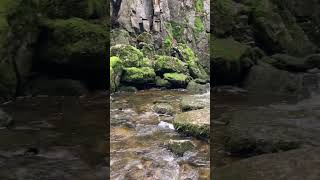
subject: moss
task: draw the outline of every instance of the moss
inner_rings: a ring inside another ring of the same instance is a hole
[[[107,55],[107,48],[109,33],[107,29],[104,25],[98,24],[94,24],[82,19],[78,18],[73,18],[65,20],[43,20],[41,24],[48,29],[49,35],[49,40],[42,43],[48,43],[48,48],[41,51],[41,58],[46,61],[49,61],[55,63],[65,63],[78,62],[78,63],[86,66],[89,65],[101,65],[104,63],[103,60]],[[88,64],[88,60],[92,60],[90,64]]]
[[[200,33],[205,31],[205,27],[201,18],[202,17],[197,16],[195,17],[195,21],[194,23],[196,36],[199,36]]]
[[[238,42],[230,38],[226,39],[216,39],[212,41],[211,46],[211,53],[214,58],[222,58],[226,60],[240,60],[241,57],[246,51],[249,47]]]
[[[156,86],[163,87],[170,87],[171,85],[169,81],[161,78],[162,77],[156,76],[155,83],[156,81]]]
[[[171,27],[172,36],[179,42],[183,42],[182,40],[183,32],[184,34],[185,25],[183,24],[178,23],[174,21],[170,21]]]
[[[144,58],[144,54],[138,49],[130,45],[118,44],[119,45],[112,46],[110,52],[111,56],[117,56],[122,60],[125,67],[138,67],[149,66],[145,60]]]
[[[201,13],[204,11],[204,4],[203,0],[196,0],[196,2],[195,6],[196,12]]]
[[[182,87],[182,88],[186,87],[186,86],[190,80],[190,77],[184,74],[178,73],[166,73],[162,76],[164,76],[164,80],[166,80],[170,82],[173,87],[177,87],[178,88]]]
[[[186,64],[182,62],[182,61],[177,58],[169,56],[156,56],[156,61],[154,65],[154,68],[157,73],[161,75],[161,74],[168,73],[176,72],[181,73],[187,73],[187,68]]]
[[[139,36],[138,34],[137,41],[139,42],[143,42],[147,44],[153,44],[154,42],[153,37],[150,33],[146,32],[141,33]]]
[[[156,75],[153,69],[149,67],[143,67],[139,68],[135,67],[131,67],[129,68],[124,68],[124,73],[122,79],[122,81],[129,83],[142,84],[147,83],[154,82]]]
[[[115,92],[120,84],[120,81],[122,73],[123,68],[121,59],[119,57],[113,56],[111,57],[110,58],[110,88],[111,92]]]

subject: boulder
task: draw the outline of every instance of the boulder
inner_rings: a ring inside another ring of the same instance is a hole
[[[120,82],[122,75],[123,67],[121,59],[115,56],[111,56],[113,57],[110,57],[110,88],[111,92],[115,92],[120,84]]]
[[[224,167],[214,169],[212,173],[214,173],[213,180],[231,180],[235,179],[248,180],[254,179],[265,180],[285,180],[289,179],[294,180],[298,180],[302,179],[307,180],[316,180],[320,178],[320,173],[318,168],[320,164],[320,148],[308,148],[304,149],[294,150],[286,152],[263,155],[239,161],[231,164]]]
[[[200,109],[209,108],[210,104],[210,96],[209,94],[207,95],[200,95],[202,96],[197,95],[193,95],[183,96],[180,103],[180,107],[182,111],[190,111]]]
[[[177,131],[182,133],[185,134],[201,138],[208,139],[210,135],[210,113],[209,109],[202,109],[200,110],[196,110],[177,114],[173,122],[174,126]]]
[[[121,81],[124,82],[129,83],[138,84],[142,85],[146,83],[154,83],[156,75],[153,69],[149,67],[143,67],[139,68],[135,67],[130,67],[128,68],[124,68],[123,76],[122,77]]]
[[[187,73],[188,71],[187,66],[188,65],[177,58],[169,56],[156,56],[156,58],[154,66],[155,72],[160,75],[162,75],[165,73]]]
[[[197,83],[197,82],[193,80],[194,81],[190,81],[188,84],[187,89],[188,91],[193,93],[200,94],[208,92],[210,88],[210,84],[206,83],[208,84],[203,84]]]
[[[172,152],[180,156],[184,156],[183,155],[185,152],[193,150],[195,147],[195,145],[189,140],[174,140],[170,139],[170,141],[168,143],[168,149]]]
[[[164,80],[165,80],[169,81],[172,86],[172,87],[181,88],[185,88],[187,85],[190,79],[190,77],[184,74],[178,73],[165,73],[164,76]]]
[[[122,61],[124,66],[127,67],[144,67],[149,66],[148,61],[149,60],[144,58],[144,54],[138,49],[130,45],[122,44],[118,44],[116,45],[111,47],[110,52],[111,56],[115,56],[119,57]]]
[[[166,103],[157,103],[159,104],[155,104],[153,107],[153,111],[159,114],[169,115],[173,115],[174,111],[172,106],[170,104]]]

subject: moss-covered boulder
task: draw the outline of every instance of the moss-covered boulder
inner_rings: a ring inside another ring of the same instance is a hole
[[[156,76],[155,80],[156,86],[160,87],[164,87],[168,88],[171,87],[171,83],[169,81],[162,78],[158,76]]]
[[[52,64],[72,65],[73,68],[98,68],[100,69],[106,65],[106,63],[104,60],[107,55],[107,48],[109,33],[106,27],[103,25],[91,23],[82,19],[78,18],[72,18],[65,20],[45,20],[42,22],[44,27],[47,29],[47,35],[42,37],[47,39],[39,43],[43,43],[38,52],[40,55],[41,60],[47,63]]]
[[[164,76],[164,80],[165,80],[169,81],[172,86],[172,87],[181,88],[185,88],[190,80],[191,79],[190,76],[184,75],[186,74],[178,73],[165,73]]]
[[[121,59],[119,57],[113,56],[114,57],[110,57],[110,88],[111,92],[115,92],[120,84],[121,77],[122,75],[123,67]]]
[[[153,35],[147,32],[142,32],[144,33],[139,34],[137,38],[137,42],[139,43],[143,42],[144,43],[153,45],[154,44],[154,40]]]
[[[188,64],[188,68],[190,72],[190,75],[194,78],[208,79],[209,77],[204,69],[199,63],[198,61],[199,61],[196,55],[192,49],[187,45],[185,44],[179,43],[177,47],[178,50],[180,54],[180,59]]]
[[[129,33],[128,32],[128,31],[121,29],[112,29],[110,33],[110,42],[111,46],[115,46],[117,44],[125,44],[129,45],[130,44],[130,40],[131,38]]]
[[[130,83],[144,85],[142,84],[149,83],[153,83],[155,79],[156,75],[153,69],[149,67],[143,67],[139,68],[135,67],[130,67],[128,68],[124,68],[124,73],[121,80],[126,83]]]
[[[188,73],[187,64],[183,62],[179,59],[174,57],[168,56],[156,56],[155,64],[154,65],[154,69],[157,74],[161,75],[165,73]]]
[[[251,49],[247,46],[242,44],[230,38],[227,39],[216,39],[211,42],[211,71],[215,80],[217,84],[232,84],[238,82],[242,79],[244,75],[251,66],[253,62],[251,62],[249,58],[245,58],[246,52]]]
[[[144,55],[140,50],[133,46],[129,45],[122,44],[118,44],[116,45],[111,47],[110,52],[111,56],[117,56],[123,61],[123,65],[126,67],[143,67],[150,66],[148,59],[144,58]]]
[[[182,113],[177,115],[174,120],[173,122],[175,129],[179,132],[189,135],[201,138],[209,138],[210,136],[210,113],[209,109],[203,109],[199,110],[196,110]]]

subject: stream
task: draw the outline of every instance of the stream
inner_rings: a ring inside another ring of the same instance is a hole
[[[213,155],[213,169],[232,164],[239,161],[239,165],[245,167],[252,165],[254,167],[255,160],[250,161],[250,157],[266,154],[283,152],[297,149],[320,147],[320,73],[313,76],[318,79],[318,83],[304,83],[305,91],[301,94],[291,95],[263,95],[258,92],[250,92],[237,87],[216,87],[212,95],[214,98],[214,105],[213,122],[211,128],[211,136],[214,142],[211,147],[211,151]],[[272,167],[276,166],[277,162],[269,161],[266,158],[263,162],[264,167]],[[258,173],[259,166],[253,169],[254,173]],[[248,161],[240,161],[246,158]],[[290,165],[284,165],[285,168]],[[259,158],[263,159],[264,155]]]
[[[50,180],[105,180],[107,176],[108,165],[106,141],[106,112],[107,104],[105,99],[109,96],[103,93],[96,94],[79,97],[50,97],[46,96],[30,97],[20,97],[14,102],[8,102],[1,105],[1,109],[8,113],[12,117],[13,121],[9,127],[0,129],[0,180]]]
[[[126,92],[117,93],[111,96],[111,121],[110,138],[111,148],[110,152],[111,162],[111,179],[116,180],[128,179],[161,180],[187,180],[209,179],[210,165],[210,161],[209,146],[208,142],[179,134],[173,129],[172,121],[174,117],[167,115],[159,115],[152,110],[155,103],[169,103],[173,108],[174,114],[179,113],[181,108],[179,106],[181,97],[187,95],[191,94],[182,90],[162,90],[152,89],[150,90],[145,90],[134,93]],[[171,140],[191,140],[196,148],[193,150],[185,152],[182,156],[171,152],[167,147],[167,143]]]

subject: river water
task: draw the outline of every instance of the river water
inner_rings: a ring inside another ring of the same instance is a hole
[[[162,90],[152,89],[131,93],[125,92],[112,95],[111,100],[111,127],[110,132],[111,150],[111,179],[116,180],[128,179],[161,180],[186,180],[209,179],[210,163],[209,146],[208,142],[189,137],[184,136],[173,130],[171,123],[174,117],[170,116],[161,116],[153,111],[153,105],[159,102],[169,103],[173,108],[175,114],[180,112],[180,97],[191,94],[181,90]],[[171,140],[191,140],[196,147],[194,150],[185,152],[183,156],[179,156],[168,150],[166,144]]]
[[[2,103],[1,108],[13,117],[13,124],[8,128],[4,129],[0,129],[0,179],[5,180],[103,180],[107,179],[108,162],[107,155],[107,139],[106,135],[107,121],[106,113],[108,109],[106,98],[109,97],[105,94],[99,93],[94,95],[79,97],[49,97],[45,96],[33,97],[23,97],[19,98],[14,102]]]
[[[211,127],[211,136],[214,142],[211,147],[211,152],[213,155],[212,163],[215,168],[231,164],[234,162],[254,156],[267,153],[275,153],[300,148],[320,146],[320,84],[320,79],[318,84],[305,84],[306,88],[303,94],[289,95],[290,94],[275,96],[277,95],[264,95],[257,92],[249,92],[236,87],[217,87],[212,95],[214,99],[214,104],[213,123]],[[240,140],[229,133],[234,133],[235,130],[238,136],[256,140],[256,149],[251,151],[251,155],[247,148],[245,154],[233,154],[226,149],[226,138],[230,138],[235,141]],[[270,151],[270,146],[279,142],[289,142],[295,144],[295,146],[283,148],[277,147]],[[258,145],[259,141],[264,142]]]

